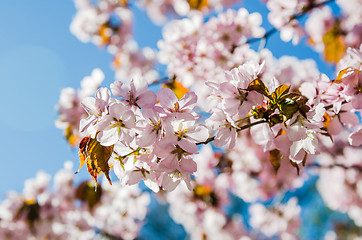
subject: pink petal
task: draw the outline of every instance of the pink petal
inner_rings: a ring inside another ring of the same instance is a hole
[[[182,160],[180,166],[181,169],[180,169],[182,173],[191,174],[197,171],[197,166],[195,162],[192,158],[185,158],[183,159]]]
[[[147,91],[138,96],[138,98],[137,103],[139,107],[144,108],[151,108],[156,104],[157,100],[156,94],[154,92],[150,91]]]
[[[357,109],[362,109],[362,94],[360,93],[358,94],[353,96],[352,99],[351,103],[354,108]]]
[[[362,126],[360,129],[353,133],[349,135],[348,139],[349,143],[353,146],[358,146],[362,145]]]
[[[168,88],[163,88],[157,92],[157,97],[160,101],[161,106],[166,107],[164,108],[169,108],[173,109],[174,107],[174,102],[175,104],[178,100],[176,96],[172,90]]]
[[[186,92],[184,96],[181,98],[179,102],[180,106],[181,109],[186,108],[193,109],[197,102],[197,97],[195,93],[193,92]]]
[[[110,85],[111,91],[115,97],[124,97],[126,96],[126,92],[124,88],[123,83],[120,81],[116,81]]]
[[[187,135],[193,139],[197,142],[203,142],[207,140],[209,136],[209,130],[205,127],[206,126],[200,125],[195,128],[195,132],[187,134]]]
[[[97,140],[102,144],[100,145],[106,146],[110,146],[116,143],[119,139],[117,132],[117,128],[111,128],[113,129],[106,130],[99,132],[97,136]]]
[[[197,145],[195,143],[183,138],[179,142],[178,140],[178,145],[185,151],[189,153],[196,153],[198,148],[197,149]]]
[[[101,113],[100,109],[96,106],[96,102],[95,98],[91,97],[86,97],[88,98],[83,99],[81,103],[81,104],[85,110],[89,115],[101,115]]]

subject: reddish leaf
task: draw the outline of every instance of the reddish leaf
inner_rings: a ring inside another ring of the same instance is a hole
[[[35,230],[34,225],[36,221],[40,218],[40,206],[36,200],[32,199],[30,200],[26,200],[24,201],[22,206],[19,208],[14,217],[16,220],[20,218],[20,217],[24,217],[26,222],[30,228],[30,229],[33,233]]]
[[[80,162],[80,166],[76,172],[74,173],[78,173],[80,169],[81,169],[85,162],[87,157],[87,147],[89,142],[91,138],[88,136],[86,137],[84,137],[79,144],[79,152]]]
[[[90,137],[86,137],[82,139],[82,140],[79,146],[80,150],[79,149],[80,162],[81,164],[78,172],[86,161],[88,171],[97,183],[97,178],[99,174],[104,173],[110,184],[112,184],[109,176],[109,172],[110,166],[109,168],[108,161],[112,154],[113,150],[113,146],[103,146],[95,139],[91,139]]]

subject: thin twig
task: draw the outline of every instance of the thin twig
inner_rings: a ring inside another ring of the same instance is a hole
[[[258,121],[248,124],[237,129],[237,132],[250,128],[253,126],[258,125],[264,123],[268,123],[268,121],[264,119],[259,121]]]
[[[325,110],[328,110],[334,107],[333,105],[329,105],[325,107]],[[347,101],[345,100],[340,104],[342,105],[347,103]]]
[[[149,86],[158,84],[167,82],[167,81],[171,79],[168,77],[163,77],[161,78],[156,80],[148,85]]]
[[[292,16],[289,21],[282,26],[283,27],[287,25],[292,21],[300,18],[313,9],[316,8],[323,6],[331,2],[333,2],[336,0],[328,0],[317,4],[313,4],[313,3],[305,9],[300,12],[293,15]],[[247,40],[244,44],[249,44],[254,42],[259,41],[264,39],[265,40],[270,36],[279,31],[279,29],[275,27],[273,27],[273,28],[267,31],[262,37],[258,38],[251,38]]]
[[[348,169],[354,169],[360,172],[362,172],[362,166],[360,165],[354,165],[348,166],[341,164],[335,163],[337,164],[327,165],[321,165],[314,163],[313,164],[309,164],[305,166],[307,167],[322,168],[326,168],[330,169],[335,167],[339,167],[347,170]]]
[[[264,123],[268,123],[268,121],[264,119],[262,120],[248,124],[241,127],[236,130],[238,132],[252,127],[253,126]],[[196,143],[196,145],[207,144],[215,140],[215,136],[211,136],[213,137],[209,137],[206,141],[202,142]]]
[[[123,240],[123,238],[116,236],[113,235],[104,231],[100,230],[99,231],[99,235],[101,235],[101,237],[102,237],[109,240]]]

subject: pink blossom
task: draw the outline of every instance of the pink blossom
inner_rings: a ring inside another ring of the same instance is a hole
[[[157,141],[160,141],[164,134],[164,126],[162,118],[160,113],[162,109],[154,107],[156,108],[152,109],[143,109],[142,112],[142,116],[144,117],[145,121],[144,125],[140,127],[140,128],[139,134],[136,140],[138,145],[142,147],[144,147],[149,146]]]
[[[156,95],[151,91],[147,91],[148,83],[139,76],[130,81],[130,87],[124,85],[122,82],[118,81],[114,82],[110,87],[113,94],[117,97],[122,97],[129,105],[133,105],[140,108],[152,108],[156,103]]]
[[[179,101],[176,96],[172,90],[168,88],[163,88],[157,92],[157,98],[160,102],[160,105],[166,110],[168,114],[181,113],[192,113],[197,101],[197,97],[195,93],[191,92],[187,92]]]
[[[193,120],[189,120],[179,119],[176,117],[173,119],[169,118],[166,122],[165,127],[166,132],[165,139],[171,144],[176,144],[180,146],[184,151],[191,153],[197,153],[197,148],[196,143],[206,141],[209,136],[208,130],[205,126],[198,124]]]
[[[228,114],[233,115],[238,112],[240,117],[242,118],[246,116],[253,106],[262,105],[264,97],[259,93],[252,91],[246,91],[249,85],[260,73],[262,71],[263,65],[258,69],[259,66],[249,64],[245,64],[228,72],[225,74],[227,82],[220,83],[220,94],[222,98],[223,103],[223,108]]]
[[[91,97],[86,98],[82,101],[82,105],[85,110],[88,114],[88,118],[80,120],[80,132],[82,133],[84,132],[86,136],[87,135],[95,135],[96,131],[98,130],[97,128],[97,124],[102,117],[108,114],[108,107],[109,105],[112,101],[110,91],[106,88],[100,88],[96,93],[95,98]]]
[[[206,124],[212,128],[213,129],[217,131],[216,134],[214,142],[215,146],[222,146],[227,145],[228,148],[233,148],[235,145],[236,137],[237,133],[236,128],[235,121],[226,115],[220,110],[216,110],[212,115],[211,117],[206,120]]]
[[[127,108],[124,104],[120,102],[121,103],[114,103],[109,106],[109,114],[105,116],[99,121],[97,129],[101,131],[97,134],[97,139],[101,144],[105,146],[109,146],[114,144],[118,141],[123,141],[127,143],[131,142],[134,138],[134,134],[133,129],[136,125],[135,120],[135,115],[132,111],[127,109]]]

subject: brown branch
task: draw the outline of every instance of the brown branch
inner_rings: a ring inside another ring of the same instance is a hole
[[[172,80],[172,77],[171,79],[168,77],[164,77],[160,78],[149,84],[148,86],[159,84],[165,83],[169,81],[170,80]]]
[[[259,121],[258,121],[245,125],[241,127],[236,130],[238,132],[252,127],[253,126],[258,125],[264,123],[268,123],[268,121],[264,119]],[[206,141],[202,142],[196,143],[196,145],[207,144],[215,140],[215,136],[211,136],[213,137],[209,137]]]
[[[320,169],[325,168],[331,169],[335,167],[339,167],[347,170],[348,169],[354,169],[360,172],[362,172],[362,166],[360,165],[354,165],[348,166],[341,164],[335,163],[337,164],[327,165],[321,165],[314,163],[313,164],[309,164],[305,166],[307,167],[320,168]]]
[[[326,106],[325,109],[328,110],[332,108],[333,108],[333,104]],[[342,105],[347,103],[347,102],[345,99],[342,103]]]

